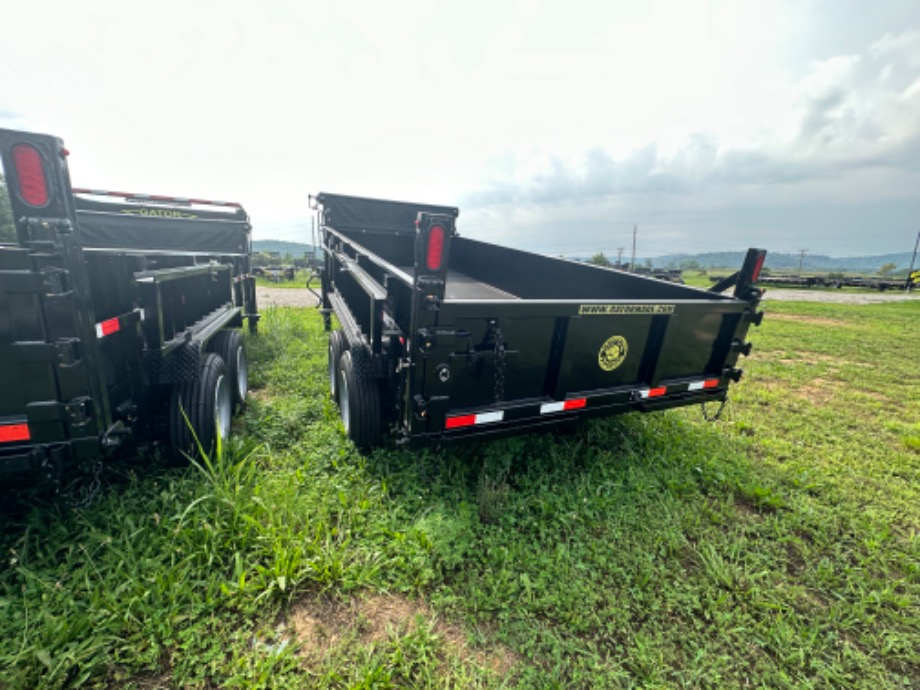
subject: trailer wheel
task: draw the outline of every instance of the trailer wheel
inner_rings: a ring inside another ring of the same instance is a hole
[[[229,435],[233,406],[233,394],[227,368],[221,357],[213,353],[204,354],[199,379],[176,384],[170,401],[169,424],[172,462],[177,465],[186,464],[190,457],[198,456],[198,446],[208,455],[214,451],[219,437],[223,443]]]
[[[209,351],[219,355],[226,365],[233,395],[233,405],[235,409],[243,404],[248,394],[248,360],[241,333],[235,329],[228,329],[216,333],[209,343]]]
[[[381,403],[379,383],[376,379],[359,376],[353,365],[352,355],[349,350],[342,354],[338,368],[339,407],[347,436],[360,448],[364,449],[379,444],[381,435]]]
[[[334,402],[339,403],[339,395],[338,372],[339,364],[342,354],[348,350],[348,343],[343,331],[339,328],[330,332],[328,347],[328,371],[331,396]]]

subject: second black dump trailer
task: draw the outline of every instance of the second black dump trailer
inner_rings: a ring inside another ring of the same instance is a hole
[[[53,481],[67,466],[108,457],[143,446],[161,445],[177,460],[210,448],[229,431],[231,411],[247,395],[248,367],[240,329],[246,319],[253,330],[257,321],[254,279],[250,276],[251,228],[247,214],[239,204],[71,188],[63,143],[57,137],[0,129],[0,150],[15,227],[15,240],[0,245],[0,475],[39,472]]]
[[[737,360],[752,348],[745,338],[750,326],[761,323],[760,291],[755,285],[767,252],[752,248],[739,271],[708,291],[624,272],[531,253],[461,237],[456,233],[457,208],[322,193],[316,196],[325,261],[322,277],[322,305],[330,332],[328,365],[331,392],[339,405],[347,433],[360,447],[374,446],[387,437],[413,446],[551,428],[583,418],[635,411],[644,412],[725,399],[730,383],[742,376]],[[341,327],[331,331],[333,313]]]

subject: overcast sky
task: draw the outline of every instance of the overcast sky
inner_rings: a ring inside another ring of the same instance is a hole
[[[248,207],[257,237],[309,241],[308,193],[327,191],[459,205],[461,234],[542,251],[575,255],[629,246],[632,224],[639,225],[639,256],[760,246],[841,255],[909,251],[920,227],[920,0],[618,1],[310,2],[42,2],[33,0],[5,7],[0,32],[0,126],[56,133],[69,147],[75,186],[238,200]]]

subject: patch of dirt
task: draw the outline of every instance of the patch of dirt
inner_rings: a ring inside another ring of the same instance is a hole
[[[788,541],[784,543],[786,555],[786,570],[788,575],[796,577],[802,573],[805,569],[806,563],[798,548],[792,543]]]
[[[785,365],[807,364],[805,365],[826,364],[834,366],[849,366],[867,368],[872,365],[861,362],[855,362],[839,357],[817,353],[809,351],[798,351],[796,357],[782,357],[783,350],[758,351],[758,358],[770,361],[777,361]]]
[[[261,307],[315,307],[318,302],[316,296],[305,288],[278,288],[257,286],[256,291],[257,304]]]
[[[274,397],[264,388],[260,388],[258,389],[250,389],[248,392],[248,396],[262,403],[266,403],[271,401]]]
[[[797,314],[784,314],[771,312],[767,316],[768,320],[781,321],[789,321],[805,323],[816,325],[833,326],[849,326],[850,324],[844,320],[821,317],[815,317]]]
[[[434,621],[434,632],[443,642],[447,655],[488,668],[502,677],[508,674],[519,661],[513,652],[502,645],[494,644],[487,651],[471,648],[460,626],[438,620],[425,601],[413,601],[401,596],[376,594],[364,597],[357,597],[347,602],[317,597],[305,598],[293,606],[289,612],[287,622],[301,646],[301,653],[307,660],[324,658],[345,642],[357,641],[364,646],[385,641],[392,635],[405,635],[417,629],[420,621]]]
[[[757,520],[762,520],[764,510],[748,497],[742,494],[735,494],[734,497],[735,509],[741,514]]]
[[[813,404],[818,405],[824,405],[836,395],[839,388],[839,384],[821,378],[817,378],[795,390],[795,394]]]

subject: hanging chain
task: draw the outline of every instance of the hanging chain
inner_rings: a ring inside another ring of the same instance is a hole
[[[94,502],[100,493],[101,489],[101,477],[103,466],[102,460],[97,460],[93,462],[91,470],[92,474],[92,478],[87,486],[81,490],[69,486],[64,494],[64,498],[68,507],[72,509],[86,508]]]
[[[86,508],[94,502],[101,492],[103,463],[97,459],[91,465],[91,470],[92,477],[83,489],[75,488],[81,480],[77,480],[66,488],[62,488],[60,470],[50,458],[46,456],[42,461],[41,468],[45,475],[45,478],[56,496],[63,498],[66,505],[72,509]]]

